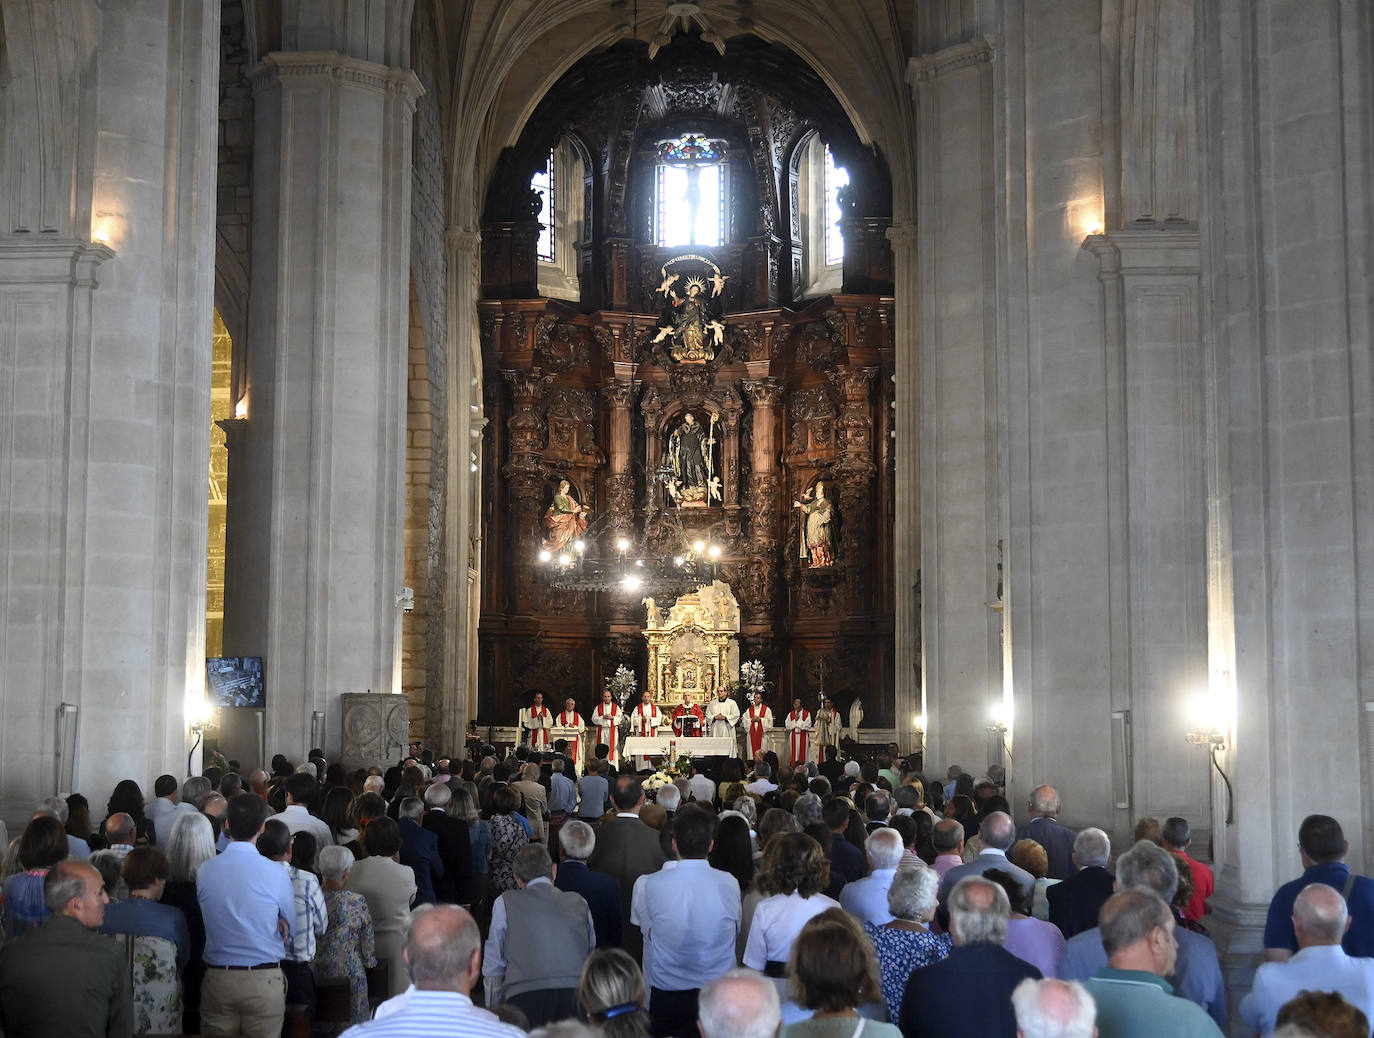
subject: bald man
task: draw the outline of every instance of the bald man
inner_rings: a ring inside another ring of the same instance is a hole
[[[1322,883],[1313,883],[1304,887],[1297,896],[1291,918],[1299,949],[1287,962],[1266,963],[1257,969],[1251,991],[1241,1001],[1240,1014],[1247,1027],[1267,1038],[1275,1029],[1278,1012],[1282,1005],[1303,990],[1338,993],[1374,1021],[1374,959],[1350,957],[1340,945],[1350,925],[1346,902],[1339,891]]]
[[[390,1003],[400,1003],[400,1007],[369,1022],[357,1025],[345,1032],[344,1038],[409,1038],[422,1034],[481,1035],[485,1038],[524,1038],[524,1031],[502,1023],[492,1012],[474,1006],[470,994],[481,974],[482,948],[478,926],[468,911],[451,905],[436,905],[416,911],[402,952],[414,987]]]

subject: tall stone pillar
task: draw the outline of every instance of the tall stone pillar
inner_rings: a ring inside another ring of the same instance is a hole
[[[15,833],[39,796],[80,790],[102,800],[119,779],[183,772],[190,743],[186,708],[203,697],[211,329],[214,247],[214,164],[219,4],[147,5],[128,0],[2,0],[6,83],[0,95],[0,336],[0,811]]]
[[[912,59],[908,71],[918,109],[918,196],[920,421],[927,434],[921,439],[919,520],[899,492],[898,513],[901,521],[919,522],[922,582],[923,665],[929,733],[928,771],[953,763],[980,771],[990,762],[986,728],[992,711],[1004,698],[1000,649],[1001,618],[988,604],[995,599],[1000,531],[997,374],[996,363],[997,291],[993,213],[996,176],[991,134],[996,118],[990,44],[974,38]],[[898,293],[909,287],[909,258],[898,269]],[[907,412],[900,385],[898,423]],[[959,292],[939,291],[938,287],[958,284]],[[900,255],[905,242],[893,241]]]
[[[893,533],[894,596],[895,722],[896,736],[902,747],[924,745],[924,728],[918,737],[918,720],[926,715],[922,664],[922,624],[919,595],[921,558],[920,405],[920,377],[917,344],[917,322],[919,291],[916,225],[907,222],[890,228],[897,305],[893,332],[896,361],[894,376],[895,475],[894,488],[896,522]]]
[[[348,49],[270,52],[250,73],[255,95],[252,285],[245,367],[244,479],[230,493],[226,577],[225,652],[264,656],[268,701],[267,746],[289,755],[307,750],[312,710],[337,716],[341,692],[400,692],[400,609],[403,563],[407,329],[412,119],[420,84],[407,67],[408,5],[396,4],[385,18],[341,28],[299,9],[293,24],[299,43]]]

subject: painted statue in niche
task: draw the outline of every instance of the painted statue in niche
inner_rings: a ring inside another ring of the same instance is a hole
[[[671,339],[670,355],[677,362],[685,364],[704,364],[713,360],[724,341],[723,302],[721,297],[727,278],[713,262],[701,256],[687,255],[671,259],[660,269],[661,283],[656,293],[664,297],[661,321],[653,343]]]
[[[703,426],[690,410],[670,435],[665,455],[664,484],[671,499],[680,507],[706,507],[723,499],[721,481],[715,470],[715,433],[719,415],[712,413],[709,419],[709,426]]]
[[[541,544],[542,549],[551,553],[557,553],[566,549],[586,531],[588,511],[572,496],[569,480],[559,480],[558,488],[543,518],[545,536]]]
[[[801,499],[793,502],[793,507],[801,510],[799,557],[808,560],[811,568],[831,567],[835,564],[834,552],[835,536],[839,519],[838,510],[827,496],[824,482],[817,482],[814,491],[814,499],[810,490]]]

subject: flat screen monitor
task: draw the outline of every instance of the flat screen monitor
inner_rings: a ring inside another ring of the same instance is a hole
[[[220,657],[207,659],[206,664],[208,698],[212,706],[265,708],[265,689],[263,677],[262,659],[258,657]]]

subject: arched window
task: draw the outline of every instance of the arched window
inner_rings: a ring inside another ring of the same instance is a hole
[[[814,132],[799,146],[795,166],[798,180],[796,197],[800,212],[799,226],[802,248],[802,275],[798,296],[812,297],[841,291],[844,242],[840,224],[839,190],[849,183],[848,171],[835,165],[831,148]]]
[[[725,244],[727,232],[728,196],[728,166],[724,142],[689,133],[677,138],[659,142],[655,187],[655,241],[659,247],[691,246],[717,247]]]
[[[549,153],[544,166],[536,170],[531,179],[531,189],[540,193],[545,202],[540,216],[541,228],[536,247],[539,264],[538,283],[540,295],[574,301],[580,299],[579,262],[583,225],[585,167],[579,151],[572,141],[564,137]]]

